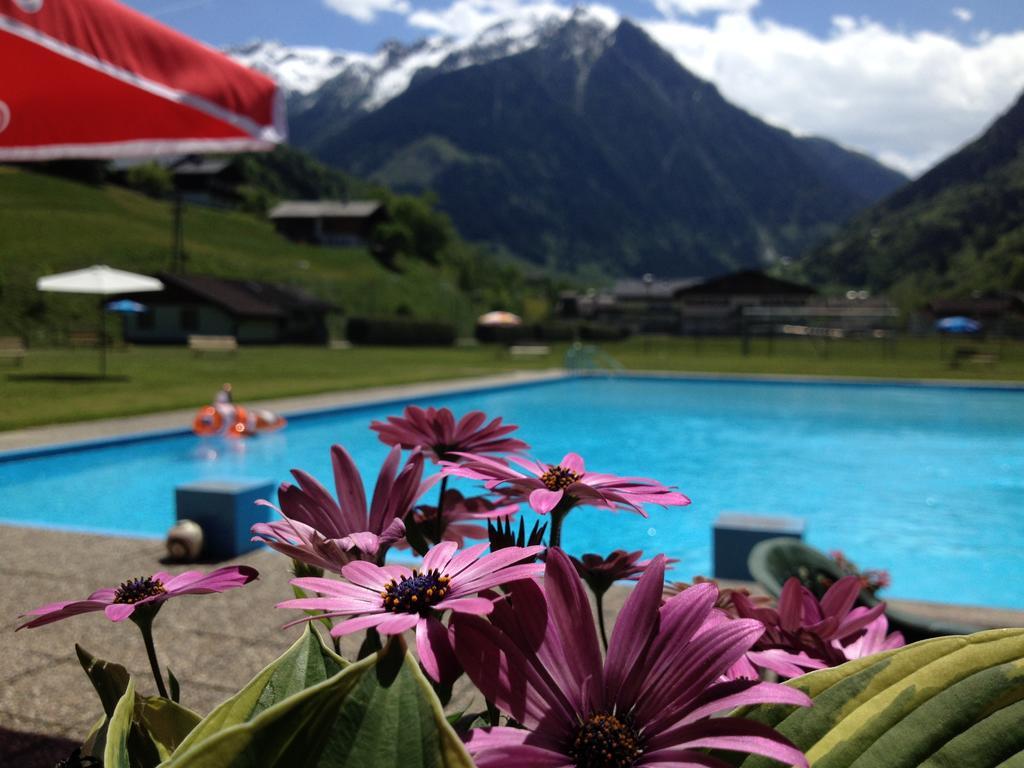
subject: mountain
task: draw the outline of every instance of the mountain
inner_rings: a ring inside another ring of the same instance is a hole
[[[292,95],[290,116],[293,141],[331,165],[404,191],[432,190],[465,238],[489,243],[535,263],[568,270],[596,267],[617,274],[710,275],[744,267],[768,265],[794,255],[835,230],[839,223],[904,182],[902,175],[822,139],[802,139],[765,123],[726,101],[712,84],[695,77],[630,21],[613,24],[577,9],[570,17],[549,17],[495,27],[475,39],[459,42],[439,38],[412,46],[393,45],[342,68],[315,90]]]
[[[828,242],[810,252],[800,265],[806,275],[818,281],[831,281],[880,290],[896,286],[900,290],[923,294],[942,292],[958,293],[1010,288],[1024,289],[1024,95],[980,136],[919,178],[857,217]]]

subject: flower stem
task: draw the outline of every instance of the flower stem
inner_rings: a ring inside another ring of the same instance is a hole
[[[607,651],[609,643],[606,632],[604,611],[603,608],[603,603],[604,591],[599,592],[595,592],[596,602],[596,609],[600,634],[604,649]]]
[[[557,506],[551,513],[551,526],[549,538],[549,547],[561,547],[561,530],[563,522],[568,513],[568,510],[560,510]]]
[[[447,487],[448,476],[444,475],[441,480],[437,510],[435,534],[435,544],[439,544],[442,540],[445,526],[443,517],[444,507],[444,499]]]
[[[136,614],[132,616],[134,622],[139,628],[143,638],[154,679],[160,696],[164,698],[169,698],[163,681],[152,635],[152,616],[148,615],[138,615],[144,612],[136,611]]]

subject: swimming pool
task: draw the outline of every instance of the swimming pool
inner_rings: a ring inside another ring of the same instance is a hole
[[[589,509],[575,510],[567,519],[563,541],[572,552],[607,552],[616,547],[666,553],[679,559],[674,578],[710,573],[710,528],[723,510],[805,518],[808,542],[823,549],[841,549],[862,567],[888,568],[893,577],[891,596],[1024,609],[1024,391],[907,386],[629,378],[574,379],[419,399],[419,405],[448,406],[458,414],[477,408],[521,426],[518,436],[530,443],[537,458],[554,463],[570,449],[583,455],[592,470],[649,476],[677,486],[694,500],[690,507],[665,511],[652,507],[649,518]],[[285,480],[291,467],[302,467],[330,485],[329,445],[336,442],[348,447],[371,484],[387,450],[368,428],[369,421],[400,412],[402,405],[386,404],[293,418],[285,431],[242,442],[202,439],[186,434],[0,460],[0,522],[161,537],[173,522],[174,486],[198,480],[241,476]]]

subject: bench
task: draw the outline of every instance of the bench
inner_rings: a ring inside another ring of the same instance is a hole
[[[99,335],[94,331],[70,331],[68,334],[68,341],[70,346],[74,348],[83,347],[89,347],[94,348],[99,346]]]
[[[15,337],[0,337],[0,359],[13,361],[15,365],[20,366],[26,354],[26,348],[22,339]]]
[[[210,352],[228,352],[233,353],[237,352],[238,344],[236,337],[232,336],[206,335],[188,335],[188,348],[197,355]]]
[[[513,345],[508,348],[509,354],[513,356],[545,356],[551,353],[550,347],[545,345]]]

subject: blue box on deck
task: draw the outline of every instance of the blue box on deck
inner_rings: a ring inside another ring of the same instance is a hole
[[[745,514],[726,513],[719,515],[714,525],[713,542],[714,577],[718,578],[748,581],[754,580],[747,566],[749,552],[759,542],[766,539],[778,537],[790,537],[802,540],[805,529],[805,521],[799,518],[781,517],[763,517]]]
[[[203,530],[202,558],[213,560],[228,559],[259,547],[260,543],[251,541],[250,527],[257,522],[269,522],[271,509],[254,503],[259,499],[272,500],[275,484],[272,480],[237,480],[209,480],[178,486],[176,490],[176,518],[194,520]]]

